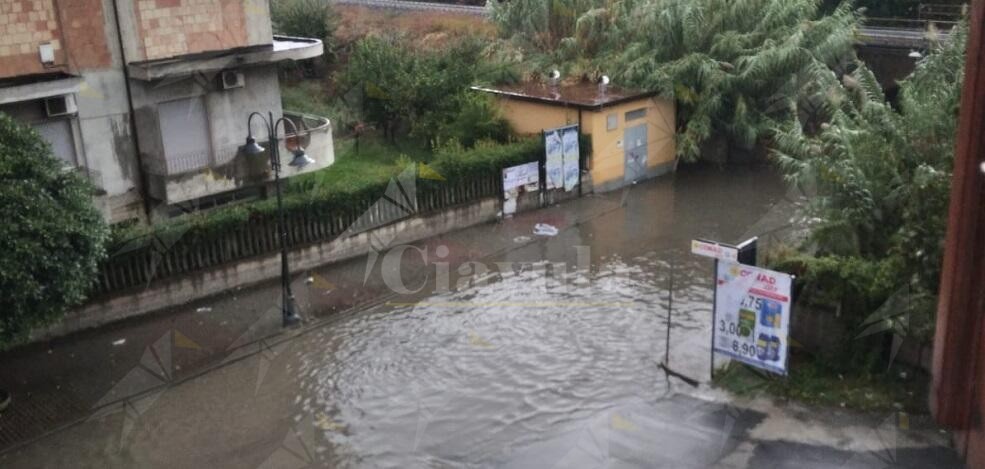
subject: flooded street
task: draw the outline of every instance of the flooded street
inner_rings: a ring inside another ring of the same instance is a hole
[[[821,461],[864,467],[881,462],[863,437],[881,426],[882,419],[830,413],[743,408],[704,398],[710,393],[667,378],[657,364],[664,359],[670,274],[674,273],[671,367],[704,383],[708,382],[711,300],[711,261],[689,254],[689,240],[698,237],[734,242],[786,226],[793,212],[779,177],[764,168],[699,169],[632,186],[626,191],[585,198],[502,222],[453,233],[404,249],[402,259],[427,259],[427,266],[397,279],[407,290],[366,311],[341,315],[293,335],[260,341],[258,346],[235,349],[217,369],[139,396],[0,456],[2,467],[532,467],[743,467],[797,460],[808,449]],[[406,271],[382,255],[374,263],[357,258],[345,275],[361,276],[366,265],[372,265],[368,280]],[[309,288],[298,295],[309,312],[330,292]],[[535,223],[549,223],[559,229],[557,236],[537,237],[531,233]],[[791,425],[815,440],[789,442]],[[838,451],[811,445],[840,440]],[[927,460],[914,456],[903,462],[918,467]],[[183,353],[175,339],[169,356]]]
[[[322,412],[347,430],[330,436],[340,461],[360,461],[373,466],[428,465],[435,463],[492,465],[515,464],[556,436],[586,428],[597,415],[630,403],[654,402],[671,391],[658,363],[664,356],[670,265],[674,264],[675,288],[671,363],[679,371],[706,382],[709,375],[708,345],[711,307],[710,262],[686,252],[691,237],[699,236],[734,241],[781,200],[784,191],[778,179],[764,171],[739,170],[727,173],[711,172],[680,175],[675,185],[668,180],[632,187],[625,196],[625,205],[520,248],[482,262],[490,271],[479,285],[443,294],[422,295],[396,301],[403,304],[350,318],[305,345],[300,364],[305,400],[301,413]],[[590,272],[578,268],[577,250],[591,254]],[[569,277],[555,279],[553,265],[564,262]],[[701,196],[688,189],[702,187]]]

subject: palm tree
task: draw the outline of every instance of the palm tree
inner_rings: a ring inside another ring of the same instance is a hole
[[[528,52],[523,59],[534,68],[543,70],[555,65],[563,71],[586,74],[599,73],[611,74],[618,85],[658,91],[680,103],[678,154],[688,160],[696,160],[708,141],[724,142],[727,149],[755,144],[780,122],[794,118],[803,98],[812,94],[810,85],[851,63],[858,16],[848,0],[829,14],[823,14],[817,0],[625,0],[618,2],[603,0],[513,0],[493,4],[494,14],[502,36]]]

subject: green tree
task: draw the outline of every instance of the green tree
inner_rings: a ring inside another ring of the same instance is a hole
[[[795,256],[790,262],[797,264],[815,290],[827,292],[855,326],[868,324],[868,314],[882,306],[899,313],[901,304],[909,316],[879,319],[899,332],[928,339],[932,327],[940,274],[962,81],[967,26],[963,25],[919,63],[915,72],[901,83],[898,109],[888,104],[872,73],[862,65],[840,81],[831,76],[818,84],[830,119],[817,134],[808,134],[798,125],[791,123],[776,132],[774,156],[792,183],[815,193],[804,213],[811,222],[809,243],[805,248],[814,254]]]
[[[512,0],[508,2],[494,2],[494,16],[503,36],[528,52],[520,59],[541,70],[556,65],[568,74],[598,75],[603,73],[612,76],[616,85],[659,91],[680,103],[678,153],[687,160],[697,159],[709,140],[717,139],[729,149],[738,144],[749,146],[770,135],[770,130],[780,122],[796,117],[798,104],[811,84],[852,58],[857,16],[849,1],[825,16],[817,0],[630,0],[618,2],[579,0],[553,0],[549,10],[539,6],[540,0]],[[527,10],[543,12],[532,21],[522,17]],[[568,37],[556,40],[553,36],[570,32]],[[550,24],[549,32],[537,28]],[[551,40],[544,40],[542,36],[549,33]]]
[[[399,130],[404,129],[432,145],[437,140],[454,138],[466,143],[488,138],[503,139],[507,128],[488,101],[474,97],[470,87],[486,73],[481,64],[485,44],[476,38],[467,38],[431,49],[414,49],[401,35],[389,35],[381,37],[372,36],[359,41],[355,46],[343,81],[346,87],[362,89],[363,109],[367,119],[379,128],[393,141]],[[471,123],[460,122],[469,118]]]
[[[91,286],[98,264],[104,255],[104,245],[108,231],[100,215],[91,203],[92,188],[78,172],[65,168],[62,162],[53,156],[49,146],[31,129],[17,124],[9,117],[0,112],[0,216],[4,221],[0,226],[0,316],[0,344],[7,344],[22,338],[33,328],[48,324],[58,319],[72,306],[84,300]]]

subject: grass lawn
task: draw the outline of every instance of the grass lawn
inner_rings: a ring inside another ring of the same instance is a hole
[[[737,362],[732,362],[723,370],[719,370],[715,379],[716,385],[740,396],[765,394],[815,405],[846,408],[867,411],[884,411],[903,410],[912,414],[927,414],[927,394],[929,387],[929,374],[901,365],[894,365],[891,369],[876,373],[855,372],[851,373],[840,373],[831,369],[808,354],[800,352],[790,355],[790,375],[786,377],[772,375],[752,368]]]
[[[335,153],[336,159],[333,165],[322,170],[290,179],[289,193],[326,193],[351,192],[370,185],[375,185],[387,181],[401,172],[410,164],[416,162],[429,162],[433,156],[430,150],[426,149],[422,141],[406,138],[400,139],[394,144],[385,141],[377,134],[364,134],[359,141],[358,150],[354,137],[335,140]]]

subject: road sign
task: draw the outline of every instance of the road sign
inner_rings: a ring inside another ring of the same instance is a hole
[[[715,292],[713,350],[749,365],[783,375],[787,374],[788,333],[790,323],[792,275],[727,261],[717,262]]]
[[[739,250],[734,246],[729,245],[712,241],[696,239],[692,240],[691,249],[692,254],[698,255],[725,261],[737,262],[739,254]]]

